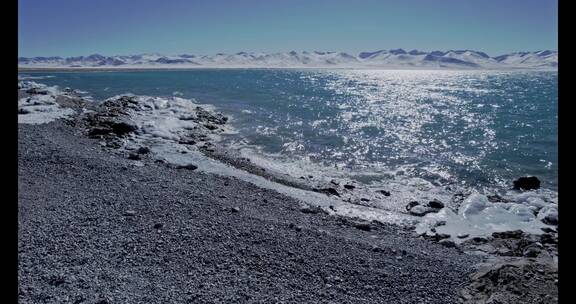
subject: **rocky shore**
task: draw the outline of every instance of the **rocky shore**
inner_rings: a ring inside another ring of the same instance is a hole
[[[433,230],[418,234],[410,227],[336,216],[323,208],[306,205],[295,199],[235,178],[210,174],[197,170],[199,165],[160,157],[159,149],[172,145],[176,154],[200,153],[278,183],[335,197],[344,197],[359,190],[351,183],[337,181],[318,185],[306,177],[298,178],[268,172],[220,145],[214,139],[226,131],[227,118],[205,107],[194,106],[177,99],[168,105],[164,100],[134,96],[117,96],[101,103],[92,103],[72,89],[54,92],[45,87],[23,83],[19,87],[19,133],[19,296],[21,303],[117,303],[244,302],[300,303],[304,302],[355,303],[557,303],[557,258],[558,230],[554,225],[537,235],[511,231],[456,242]],[[406,213],[418,216],[450,207],[441,200],[407,205]],[[55,121],[32,125],[22,117],[36,112],[56,112]],[[151,117],[169,117],[153,125],[146,120]],[[370,206],[370,200],[357,199],[356,203]],[[377,196],[390,197],[389,191],[381,190]],[[50,106],[49,110],[35,110],[34,106]]]

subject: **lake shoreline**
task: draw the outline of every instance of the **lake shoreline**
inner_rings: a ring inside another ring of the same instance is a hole
[[[197,300],[217,298],[226,301],[270,301],[280,287],[280,300],[301,302],[325,299],[341,302],[388,302],[400,299],[407,303],[421,303],[425,298],[430,303],[456,303],[464,299],[476,303],[497,295],[502,299],[518,299],[516,295],[503,289],[507,284],[490,286],[485,279],[515,263],[517,269],[526,269],[536,278],[528,282],[526,299],[536,297],[539,291],[552,288],[557,271],[549,260],[514,257],[503,258],[514,261],[489,263],[488,270],[475,271],[478,258],[437,239],[418,236],[405,227],[332,215],[274,191],[234,178],[200,172],[191,167],[180,167],[121,152],[101,146],[98,139],[85,137],[85,113],[40,125],[19,125],[19,238],[21,299],[63,301],[67,298],[130,302],[140,300],[166,302],[186,298]],[[522,252],[532,236],[507,235],[469,244],[474,251],[488,243],[496,249],[518,246]],[[258,276],[266,282],[257,289],[251,283],[232,284],[239,272]],[[82,112],[88,102],[71,102],[69,98],[57,100],[60,105]],[[159,288],[144,289],[151,281]],[[214,254],[225,252],[223,257],[215,259]],[[524,283],[519,276],[513,285]],[[253,264],[269,266],[252,269]],[[166,292],[178,286],[179,292]],[[143,254],[150,249],[155,255]],[[226,290],[225,285],[236,286]],[[400,270],[401,276],[392,275]]]

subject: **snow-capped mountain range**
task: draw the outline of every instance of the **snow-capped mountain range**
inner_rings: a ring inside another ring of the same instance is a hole
[[[195,55],[187,54],[167,56],[159,54],[147,54],[123,56],[105,56],[96,54],[87,56],[69,57],[34,57],[30,58],[18,57],[18,68],[161,68],[228,67],[281,68],[302,67],[335,68],[425,68],[434,69],[438,68],[457,69],[558,69],[558,52],[549,50],[534,52],[516,52],[495,57],[491,57],[482,52],[470,50],[458,50],[425,52],[416,50],[408,51],[401,49],[393,49],[370,52],[362,52],[357,55],[340,52],[322,52],[314,51],[267,53],[240,52],[235,54]]]

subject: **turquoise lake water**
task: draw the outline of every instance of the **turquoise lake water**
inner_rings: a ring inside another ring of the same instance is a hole
[[[338,168],[352,172],[367,172],[368,179],[377,179],[391,173],[418,176],[442,184],[456,183],[479,187],[509,187],[513,179],[525,175],[537,175],[542,181],[545,188],[557,189],[557,117],[558,111],[557,72],[539,71],[437,71],[355,70],[199,69],[175,71],[23,73],[19,76],[32,76],[36,82],[85,91],[97,101],[123,93],[156,96],[178,96],[214,106],[220,111],[232,117],[230,123],[238,132],[225,137],[225,141],[236,146],[252,148],[262,155],[288,163],[304,159],[320,167]]]

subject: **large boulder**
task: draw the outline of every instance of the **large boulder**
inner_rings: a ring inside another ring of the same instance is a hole
[[[514,181],[513,184],[513,188],[516,190],[535,190],[540,188],[540,181],[537,177],[533,176],[528,176],[526,177],[521,177]]]

